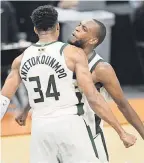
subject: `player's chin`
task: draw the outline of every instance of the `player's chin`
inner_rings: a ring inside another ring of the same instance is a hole
[[[75,45],[75,41],[73,40],[68,40],[67,42],[72,45]]]
[[[67,40],[69,41],[66,41],[70,44],[74,44],[77,40],[76,37],[72,36]]]

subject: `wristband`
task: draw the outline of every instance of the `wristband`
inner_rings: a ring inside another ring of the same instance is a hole
[[[0,95],[0,119],[2,119],[7,110],[8,107],[10,103],[10,100],[6,97],[2,95]]]

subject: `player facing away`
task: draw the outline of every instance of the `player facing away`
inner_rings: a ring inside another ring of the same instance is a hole
[[[135,128],[140,134],[143,139],[144,139],[144,127],[141,121],[133,109],[124,96],[123,92],[120,86],[119,82],[113,69],[111,65],[105,62],[103,58],[98,55],[94,49],[100,44],[102,43],[106,35],[106,28],[103,23],[100,22],[96,20],[91,20],[87,21],[82,21],[75,29],[68,42],[73,45],[78,46],[76,47],[81,47],[84,51],[86,53],[89,65],[89,69],[92,74],[93,80],[95,84],[97,90],[100,92],[105,88],[106,90],[111,96],[114,100],[118,106],[118,107],[125,117],[129,123],[133,125]],[[100,160],[100,161],[104,163],[108,161],[110,159],[109,158],[106,146],[105,141],[103,130],[103,123],[99,117],[94,113],[87,102],[87,100],[85,100],[84,111],[85,111],[83,116],[86,122],[91,128],[97,152],[97,156]],[[25,125],[25,121],[29,110],[31,108],[28,106],[16,117],[16,121],[17,121],[19,125]],[[79,91],[77,88],[76,92],[79,93]]]
[[[30,163],[48,163],[50,162],[55,163],[59,162],[68,163],[101,163],[96,156],[96,150],[92,139],[90,139],[91,134],[90,129],[85,123],[83,119],[79,114],[79,107],[83,107],[79,103],[78,99],[75,93],[75,85],[78,85],[79,89],[84,93],[91,107],[97,115],[111,125],[117,132],[124,143],[128,147],[134,144],[136,140],[134,136],[126,133],[121,127],[115,118],[107,104],[99,92],[95,89],[90,72],[89,72],[87,59],[85,53],[80,49],[71,45],[69,45],[62,50],[64,43],[58,41],[59,32],[58,13],[52,6],[41,6],[33,11],[31,18],[34,25],[34,29],[39,38],[39,41],[28,48],[22,54],[13,61],[11,72],[6,80],[1,92],[1,108],[2,110],[1,119],[6,111],[10,100],[16,91],[22,80],[25,85],[28,92],[29,101],[30,105],[33,109],[32,119],[31,144]],[[75,72],[77,81],[72,79]]]

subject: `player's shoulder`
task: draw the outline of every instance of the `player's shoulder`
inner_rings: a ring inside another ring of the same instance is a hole
[[[68,55],[76,61],[81,61],[79,60],[83,61],[81,60],[87,60],[87,58],[85,52],[84,53],[83,49],[80,48],[72,45],[68,45],[66,51],[64,52],[68,53]]]
[[[109,63],[105,62],[99,62],[94,71],[96,77],[98,81],[104,84],[105,83],[109,83],[111,81],[116,79],[116,74],[113,68]]]
[[[29,52],[31,50],[38,48],[37,44],[33,44],[35,43],[32,44],[25,49],[23,53]]]
[[[68,44],[66,48],[68,49],[66,50],[69,50],[73,52],[75,52],[81,54],[85,54],[83,50],[83,49],[80,48],[73,45]]]
[[[95,72],[100,73],[105,73],[103,74],[108,73],[114,70],[113,69],[113,68],[108,62],[102,61],[103,62],[99,62],[95,68]]]
[[[22,54],[15,58],[12,64],[12,68],[19,68],[21,64],[22,59],[24,54],[22,52]]]

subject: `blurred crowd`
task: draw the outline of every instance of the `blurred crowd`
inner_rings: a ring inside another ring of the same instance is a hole
[[[27,40],[35,42],[36,41],[36,37],[34,33],[33,32],[33,27],[30,18],[31,13],[33,9],[40,5],[44,5],[49,4],[58,7],[66,9],[75,9],[78,4],[78,0],[69,1],[65,0],[57,1],[6,1],[2,0],[1,3],[1,31],[2,31],[1,35],[1,39],[2,43],[16,42],[22,39],[27,39]],[[126,5],[126,2],[133,8],[132,18],[133,30],[134,35],[136,40],[140,41],[144,41],[144,36],[141,34],[144,30],[144,3],[143,1],[123,1],[119,4],[123,4]],[[119,2],[115,1],[104,1],[107,6],[103,9],[107,10],[110,7],[106,7],[113,4],[117,4]]]

